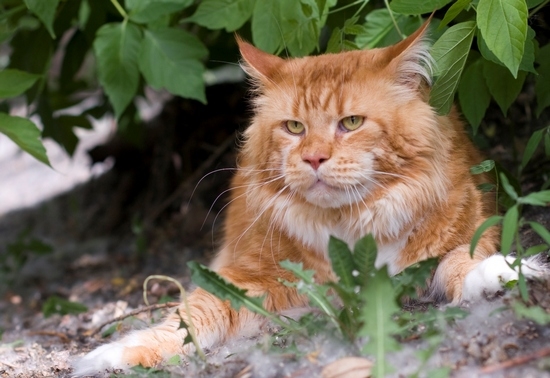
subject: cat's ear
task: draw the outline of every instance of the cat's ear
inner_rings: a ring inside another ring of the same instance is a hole
[[[423,83],[430,85],[432,80],[433,60],[429,52],[430,46],[427,40],[426,32],[432,17],[431,15],[426,22],[416,31],[405,39],[394,45],[386,48],[386,58],[389,62],[387,67],[398,83],[410,88],[417,91]]]
[[[242,65],[245,72],[254,78],[261,80],[269,80],[274,73],[284,62],[284,60],[274,55],[264,52],[243,40],[238,36],[235,37],[242,57],[244,61]]]

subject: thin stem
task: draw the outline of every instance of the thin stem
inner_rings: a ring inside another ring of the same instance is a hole
[[[367,3],[368,3],[368,0],[366,1],[362,0],[358,0],[354,2],[333,10],[329,11],[328,14],[332,14],[347,9],[356,5],[362,2]]]
[[[540,4],[533,10],[529,13],[529,17],[533,16],[535,14],[541,9],[545,6],[550,2],[550,0],[546,0]]]
[[[168,281],[173,283],[177,286],[180,291],[181,299],[184,304],[187,317],[187,330],[195,346],[197,353],[202,360],[206,362],[206,356],[204,352],[200,346],[196,337],[196,329],[194,326],[191,316],[191,310],[187,298],[186,292],[180,282],[171,277],[163,275],[149,275],[145,280],[143,284],[143,295],[144,301],[148,306],[149,304],[147,297],[147,285],[150,279],[156,279]]]
[[[122,16],[125,19],[129,18],[128,17],[128,15],[124,9],[118,2],[117,0],[111,0],[111,2],[117,10]]]
[[[360,8],[356,11],[353,17],[356,17],[363,9],[369,2],[371,0],[367,0],[365,1],[364,1]]]
[[[389,5],[388,0],[384,0],[385,5],[388,10],[390,17],[398,33],[402,38],[403,39],[407,38],[406,37],[401,31],[393,15],[393,13]]]
[[[0,15],[0,20],[3,20],[8,18],[12,15],[16,13],[25,9],[26,9],[26,6],[23,4],[8,10],[4,12]]]

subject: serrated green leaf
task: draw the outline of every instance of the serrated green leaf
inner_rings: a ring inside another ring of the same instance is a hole
[[[255,3],[251,26],[252,30],[252,38],[255,46],[268,53],[275,53],[283,44],[283,32],[280,25],[281,19],[280,5],[279,1],[262,1],[260,0]]]
[[[493,215],[485,220],[477,229],[474,234],[471,241],[470,246],[470,256],[474,256],[475,249],[480,239],[485,231],[501,222],[503,217],[498,215]]]
[[[470,167],[470,173],[474,175],[477,175],[483,173],[489,172],[495,168],[495,164],[494,160],[485,160],[480,163],[480,164]]]
[[[98,72],[99,80],[111,102],[115,111],[115,116],[118,119],[132,100],[137,92],[139,82],[138,59],[140,51],[142,36],[139,29],[136,25],[126,22],[121,23],[112,23],[104,25],[99,29],[93,45],[98,65]]]
[[[226,31],[230,32],[239,28],[251,17],[254,7],[254,0],[204,0],[200,2],[196,12],[186,21],[192,21],[202,26],[212,29],[220,29],[225,28]]]
[[[148,84],[157,89],[164,88],[173,94],[195,99],[205,103],[204,82],[203,77],[204,67],[201,61],[206,58],[208,52],[202,43],[194,36],[184,30],[172,28],[165,28],[156,30],[146,30],[139,59],[139,67]]]
[[[417,15],[421,14],[430,13],[441,8],[453,0],[425,0],[421,1],[415,0],[393,0],[390,4],[390,8],[397,13],[409,15]]]
[[[187,263],[191,273],[191,280],[198,286],[223,300],[228,300],[236,311],[244,306],[251,311],[267,317],[272,320],[279,319],[275,316],[269,313],[263,306],[263,298],[257,297],[248,297],[245,290],[239,288],[221,277],[216,273],[203,265],[193,261]]]
[[[544,191],[534,192],[527,195],[528,196],[520,197],[518,200],[519,203],[527,204],[535,206],[546,206],[550,205],[550,190],[542,190]]]
[[[505,116],[509,107],[515,100],[521,91],[526,77],[527,73],[523,71],[519,71],[517,78],[514,78],[508,69],[491,61],[483,60],[483,71],[489,91],[501,109],[501,110]]]
[[[31,121],[25,118],[13,116],[4,113],[0,113],[0,132],[6,135],[22,149],[46,165],[51,166],[47,156],[46,151],[41,141],[41,132]]]
[[[532,157],[534,153],[539,145],[542,139],[545,129],[541,129],[534,132],[529,139],[524,152],[520,168],[523,170]]]
[[[437,78],[430,93],[430,103],[436,110],[440,114],[447,114],[450,110],[452,106],[455,93],[458,87],[461,75],[465,65],[471,46],[475,29],[475,23],[472,21],[457,24],[448,29],[432,46],[431,53],[437,68]]]
[[[485,81],[483,74],[483,67],[481,59],[478,59],[466,68],[460,81],[458,89],[458,96],[460,103],[462,112],[469,122],[473,129],[474,134],[476,134],[479,126],[491,101],[491,96]]]
[[[335,238],[331,236],[329,242],[328,250],[333,270],[339,279],[339,283],[346,289],[352,291],[358,283],[356,277],[354,277],[353,272],[356,271],[358,275],[359,272],[356,266],[351,252],[347,244],[341,240]]]
[[[535,79],[535,92],[537,101],[536,114],[538,118],[543,110],[550,105],[550,44],[548,44],[541,48],[540,48],[538,56],[536,60],[539,65],[537,69],[538,75]]]
[[[518,226],[519,211],[517,205],[514,205],[507,211],[503,218],[503,222],[501,238],[501,253],[506,256],[510,253],[510,250],[516,234]]]
[[[368,278],[369,274],[375,270],[375,264],[377,253],[377,247],[376,242],[372,234],[368,234],[362,238],[357,241],[354,247],[353,258],[355,262],[355,266],[358,268],[360,275],[360,284],[364,284]]]
[[[28,89],[33,86],[40,77],[42,76],[14,69],[6,69],[0,72],[0,99],[13,97],[18,96],[22,94]]]
[[[41,20],[52,38],[56,38],[53,28],[53,24],[57,7],[60,0],[24,0],[27,7],[30,10]]]
[[[517,77],[520,64],[523,57],[527,35],[527,25],[528,11],[525,0],[480,0],[477,9],[477,24],[486,43],[489,49],[510,71],[515,79]]]
[[[465,8],[469,6],[472,0],[457,0],[456,2],[452,4],[450,8],[447,11],[440,25],[440,27],[446,26],[449,22],[455,19]]]
[[[168,14],[177,12],[183,10],[194,2],[191,0],[126,0],[125,4],[129,11],[129,18],[133,21],[139,23],[148,23]]]
[[[390,278],[387,272],[387,267],[384,267],[377,271],[369,278],[368,283],[361,294],[366,304],[361,310],[360,319],[364,322],[358,334],[369,337],[368,343],[363,348],[363,353],[368,353],[373,355],[375,359],[375,363],[373,367],[372,373],[374,377],[384,377],[392,370],[386,359],[386,355],[390,352],[399,350],[400,346],[392,336],[400,331],[392,316],[400,310],[395,299],[396,294],[394,291]]]
[[[547,230],[544,226],[539,223],[534,221],[527,222],[533,230],[548,244],[550,244],[550,231]]]

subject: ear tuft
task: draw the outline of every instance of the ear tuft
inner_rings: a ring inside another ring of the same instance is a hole
[[[388,48],[391,61],[388,66],[393,71],[397,81],[401,84],[413,89],[419,89],[423,82],[431,86],[434,62],[430,54],[430,44],[426,37],[426,31],[431,20],[431,15],[426,22],[416,31],[404,40]]]
[[[235,37],[242,57],[244,61],[241,65],[244,71],[251,77],[261,80],[269,80],[275,71],[284,61],[284,60],[274,55],[269,54],[260,50],[249,43],[244,41],[242,38],[237,35]]]

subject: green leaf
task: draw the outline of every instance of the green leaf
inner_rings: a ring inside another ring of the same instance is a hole
[[[275,53],[283,44],[283,33],[280,25],[281,19],[280,5],[279,1],[256,1],[252,18],[252,38],[255,46],[268,53]]]
[[[236,311],[244,306],[251,311],[267,317],[273,320],[278,318],[267,311],[263,306],[263,298],[259,297],[248,297],[245,290],[239,288],[225,280],[216,273],[203,265],[193,261],[186,263],[191,271],[191,280],[198,286],[216,296],[222,300],[228,300]]]
[[[15,69],[6,69],[0,72],[0,99],[4,98],[8,98],[18,96],[22,94],[28,89],[33,86],[36,82],[41,76],[39,75],[29,73]]]
[[[447,11],[440,25],[440,27],[446,26],[449,22],[455,19],[465,8],[469,6],[472,0],[457,0],[456,2],[452,4],[450,8]]]
[[[515,100],[521,91],[526,77],[527,73],[523,71],[518,72],[517,79],[513,77],[509,70],[502,66],[490,61],[484,60],[483,63],[483,71],[489,91],[501,109],[501,110],[505,116],[509,107]]]
[[[541,325],[545,325],[550,323],[550,314],[541,307],[537,306],[526,307],[521,301],[514,301],[512,306],[517,317],[529,319]]]
[[[462,112],[469,122],[473,129],[474,134],[476,134],[479,126],[491,101],[491,96],[485,81],[483,74],[483,67],[482,60],[478,59],[467,67],[460,81],[458,89],[458,96],[460,103]]]
[[[64,299],[57,296],[50,296],[42,306],[42,311],[45,318],[46,318],[54,314],[59,314],[63,315],[70,314],[77,314],[82,313],[88,311],[88,308],[84,305],[76,302],[72,302]]]
[[[441,8],[453,0],[425,0],[421,1],[415,0],[393,0],[390,4],[390,8],[395,12],[402,14],[411,15],[417,15],[421,14],[430,13],[436,10]]]
[[[61,88],[66,91],[70,91],[75,85],[74,78],[78,71],[82,65],[90,47],[85,34],[77,29],[66,46],[59,79]]]
[[[385,47],[394,44],[403,38],[396,29],[388,9],[378,9],[368,13],[365,19],[364,28],[362,32],[356,36],[355,42],[361,49],[366,48]],[[394,18],[401,31],[406,34],[410,31],[414,31],[420,26],[421,22],[417,17],[412,17],[399,14],[393,13]]]
[[[470,256],[474,256],[475,249],[480,239],[483,234],[487,229],[496,225],[501,222],[503,217],[498,215],[493,215],[485,220],[477,229],[474,234],[471,241],[470,248]]]
[[[452,106],[455,93],[471,47],[475,29],[475,23],[472,21],[457,24],[448,29],[432,47],[431,53],[438,71],[436,80],[431,91],[430,103],[436,110],[440,114],[447,114],[450,110]]]
[[[353,273],[355,271],[359,274],[351,252],[346,243],[331,236],[329,242],[328,250],[330,259],[332,263],[332,268],[339,279],[339,283],[346,289],[352,291],[357,284],[357,280]]]
[[[129,12],[129,18],[133,21],[139,23],[146,23],[151,22],[165,15],[177,12],[183,10],[194,2],[191,0],[126,0],[125,4]]]
[[[119,323],[111,325],[111,326],[101,333],[101,337],[104,338],[106,338],[110,336],[115,333],[118,328],[118,324]]]
[[[527,195],[528,196],[520,197],[518,200],[519,203],[527,204],[537,206],[546,206],[550,205],[550,190],[543,190],[545,191],[534,192]]]
[[[530,9],[533,8],[547,0],[526,0],[527,7]]]
[[[310,304],[315,306],[322,310],[334,323],[337,328],[339,326],[336,320],[337,316],[337,310],[332,304],[328,292],[330,286],[315,283],[314,277],[315,271],[311,270],[303,270],[303,263],[295,263],[288,260],[285,260],[279,263],[281,267],[293,273],[301,282],[284,282],[286,286],[296,287],[299,293],[307,295],[310,300]]]
[[[480,163],[480,164],[470,167],[470,173],[474,175],[476,175],[492,171],[495,167],[495,164],[494,160],[485,160]]]
[[[12,116],[4,113],[0,113],[0,131],[7,136],[23,150],[45,164],[50,166],[46,151],[41,141],[41,134],[39,129],[29,120],[25,118]]]
[[[539,223],[534,221],[527,222],[533,230],[548,244],[550,244],[550,231],[547,230],[544,226]]]
[[[523,170],[532,157],[534,153],[539,145],[542,139],[544,133],[546,129],[542,129],[534,132],[529,139],[524,152],[520,168]]]
[[[535,79],[535,92],[537,100],[536,114],[538,118],[542,112],[546,107],[550,106],[550,44],[547,44],[539,50],[539,54],[537,58],[537,63],[540,65],[537,69],[538,75]]]
[[[204,82],[203,77],[204,67],[201,61],[206,58],[208,52],[202,43],[194,36],[184,30],[172,28],[165,28],[156,30],[146,30],[139,59],[139,67],[148,84],[157,89],[165,88],[173,94],[195,99],[205,103]]]
[[[502,172],[501,172],[499,176],[501,181],[501,184],[504,190],[513,200],[517,200],[518,199],[518,195],[516,190],[513,185],[511,185],[506,175]]]
[[[357,241],[354,247],[354,251],[353,256],[355,264],[359,271],[360,284],[364,284],[368,278],[369,274],[375,270],[375,262],[377,254],[377,247],[376,242],[371,234],[369,234]]]
[[[48,31],[52,38],[56,38],[53,28],[53,24],[57,7],[60,0],[24,0],[27,7],[41,20]]]
[[[536,32],[530,27],[528,27],[527,34],[527,38],[525,42],[525,47],[524,52],[519,68],[520,71],[525,71],[537,74],[537,72],[534,67],[535,55],[535,40]]]
[[[295,1],[297,0],[285,0],[287,3],[281,3],[281,27],[283,31],[283,39],[288,50],[292,56],[304,56],[309,54],[317,47],[320,35],[321,28],[324,24],[322,15],[315,1],[307,0]]]
[[[486,43],[489,49],[510,71],[515,79],[517,78],[519,66],[523,57],[527,35],[527,25],[528,11],[525,0],[480,0],[477,9],[477,24]]]
[[[396,303],[394,290],[389,276],[387,272],[387,266],[375,272],[368,282],[364,290],[361,294],[367,304],[362,307],[360,317],[363,322],[363,324],[358,334],[369,337],[368,343],[363,347],[363,352],[374,355],[375,363],[372,371],[373,377],[385,377],[391,370],[386,359],[386,355],[390,352],[399,350],[400,346],[393,337],[394,334],[398,333],[399,329],[392,316],[401,309]]]
[[[501,238],[501,253],[506,256],[510,253],[510,250],[516,234],[518,226],[519,211],[517,205],[514,205],[507,211],[503,218],[503,224]]]
[[[549,245],[545,244],[540,244],[542,245],[536,245],[528,248],[525,252],[521,254],[522,256],[523,257],[527,257],[537,255],[542,252],[545,252],[549,250]]]
[[[138,59],[142,37],[140,30],[136,25],[126,22],[121,23],[112,23],[104,25],[98,30],[96,38],[93,45],[97,61],[98,67],[99,80],[114,108],[116,118],[119,118],[137,92],[139,82]]]
[[[251,16],[254,8],[254,0],[204,0],[200,2],[195,13],[185,21],[191,21],[211,29],[220,29],[224,28],[229,32],[239,29]]]

